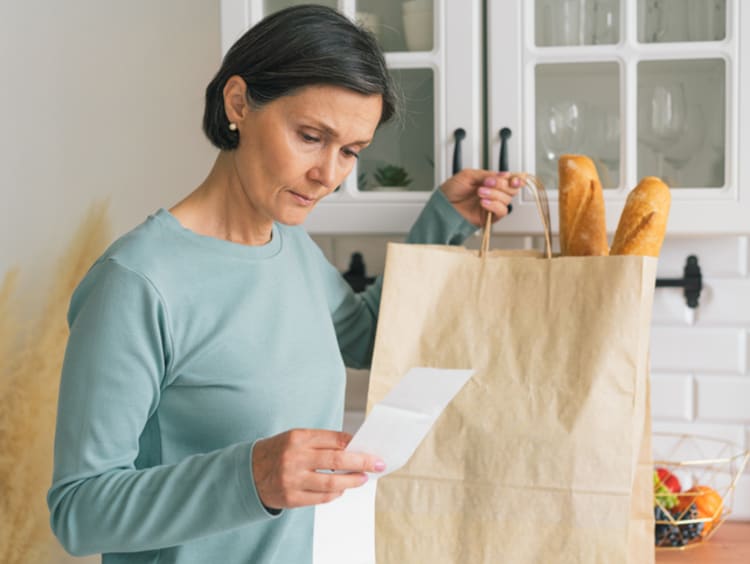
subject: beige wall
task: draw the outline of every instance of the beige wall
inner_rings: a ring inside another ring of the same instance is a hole
[[[96,0],[39,0],[30,2],[4,0],[0,2],[0,277],[10,266],[21,266],[23,287],[19,302],[33,314],[35,305],[45,298],[53,268],[90,204],[96,199],[109,197],[115,235],[130,229],[158,207],[168,207],[202,180],[214,160],[215,151],[200,132],[204,89],[220,62],[219,0],[129,0],[117,2]],[[53,562],[99,563],[100,557],[76,559],[59,554]]]
[[[0,273],[15,265],[21,266],[28,298],[44,287],[51,269],[92,200],[109,196],[115,233],[123,233],[159,207],[168,207],[204,179],[216,153],[200,131],[204,89],[220,62],[219,0],[130,0],[117,2],[94,0],[44,0],[32,2],[0,1]]]

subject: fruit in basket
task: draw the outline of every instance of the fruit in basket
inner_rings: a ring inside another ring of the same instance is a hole
[[[669,533],[673,526],[669,522],[669,517],[666,512],[660,506],[655,506],[654,511],[656,524],[655,525],[655,542],[656,546],[660,546]]]
[[[682,512],[690,505],[695,505],[697,512],[698,518],[707,518],[712,520],[706,521],[702,533],[704,536],[709,532],[720,518],[723,506],[723,500],[720,494],[708,486],[701,485],[697,485],[686,491],[679,501],[677,507],[677,511]]]
[[[704,526],[704,522],[691,522],[685,523],[682,521],[693,521],[699,518],[698,510],[694,503],[681,513],[676,510],[669,511],[671,515],[659,507],[655,507],[655,542],[656,546],[669,547],[679,547],[684,546],[697,539],[701,536]]]
[[[656,471],[660,480],[666,487],[670,491],[674,493],[679,493],[682,489],[679,480],[675,475],[665,468],[658,467]]]
[[[654,494],[656,505],[660,505],[667,509],[671,509],[677,505],[678,503],[677,495],[671,491],[669,489],[662,481],[659,476],[657,471],[654,471],[653,476],[653,480]]]

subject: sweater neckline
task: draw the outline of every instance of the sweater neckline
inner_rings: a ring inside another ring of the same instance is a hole
[[[265,259],[273,257],[280,252],[282,247],[281,234],[276,222],[273,223],[271,240],[263,245],[247,245],[205,235],[199,234],[183,226],[175,216],[165,208],[160,208],[151,217],[179,236],[198,246],[212,250],[220,254],[242,259]]]

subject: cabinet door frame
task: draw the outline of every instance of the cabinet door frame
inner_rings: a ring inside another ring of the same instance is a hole
[[[537,63],[615,61],[620,64],[620,112],[623,136],[621,155],[623,184],[618,188],[604,190],[608,233],[614,232],[628,193],[638,183],[637,158],[637,66],[638,61],[701,59],[715,58],[725,60],[725,157],[724,186],[719,188],[674,188],[667,234],[742,234],[750,231],[750,159],[741,157],[744,148],[750,141],[750,117],[740,106],[740,94],[750,92],[750,49],[740,42],[740,29],[750,30],[750,6],[743,6],[736,0],[727,0],[725,41],[640,44],[637,37],[638,3],[627,0],[620,0],[621,38],[617,45],[558,47],[537,47],[533,44],[534,22],[534,0],[508,0],[488,3],[487,29],[504,29],[503,33],[488,33],[488,122],[490,155],[496,155],[499,148],[498,129],[511,126],[513,133],[510,148],[510,164],[512,170],[533,172],[535,144],[535,99],[534,68]],[[497,233],[538,234],[542,228],[534,203],[526,193],[517,198],[513,214],[495,226]],[[548,193],[553,230],[558,232],[558,199],[556,189]],[[519,77],[515,87],[510,84],[508,77]]]
[[[433,51],[427,52],[387,52],[386,57],[387,67],[395,69],[428,68],[434,71],[435,116],[434,120],[436,138],[434,142],[436,180],[438,185],[451,175],[454,141],[453,132],[459,127],[465,129],[467,134],[462,143],[463,167],[480,169],[483,155],[483,115],[482,0],[464,0],[460,2],[445,0],[433,0],[436,23]],[[317,234],[407,233],[430,195],[431,191],[407,191],[359,192],[356,185],[357,171],[355,167],[338,192],[319,203],[305,222],[306,231]],[[221,0],[221,26],[222,56],[240,35],[263,17],[263,0]],[[352,19],[356,11],[356,0],[338,0],[338,9]]]

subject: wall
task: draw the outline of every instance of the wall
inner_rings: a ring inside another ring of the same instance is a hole
[[[200,131],[204,88],[220,64],[219,0],[130,0],[119,2],[101,2],[97,0],[45,1],[40,2],[0,1],[0,255],[0,276],[12,266],[22,267],[22,302],[32,312],[47,288],[56,261],[66,247],[90,204],[96,199],[109,198],[114,231],[117,235],[136,225],[157,208],[170,206],[203,180],[216,154]],[[60,556],[59,562],[100,562],[99,556],[82,559]]]
[[[45,287],[51,268],[93,200],[109,197],[115,233],[121,233],[137,224],[158,207],[168,207],[202,181],[216,154],[200,131],[204,88],[220,63],[219,0],[129,0],[125,2],[98,2],[94,0],[67,0],[63,2],[0,2],[0,205],[0,273],[15,265],[22,267],[25,296],[34,296]]]
[[[651,343],[652,410],[655,431],[707,436],[731,441],[746,449],[750,448],[750,236],[667,238],[659,261],[658,276],[662,278],[681,278],[687,255],[697,254],[704,278],[704,288],[693,325],[686,320],[686,308],[681,289],[659,288],[655,294]],[[316,241],[339,270],[346,271],[351,252],[360,251],[364,255],[368,274],[383,273],[386,241],[401,241],[402,237],[393,236],[341,237],[316,236]],[[353,431],[361,420],[366,400],[368,377],[367,371],[350,371],[347,395],[347,427]],[[734,502],[734,518],[750,519],[750,468],[747,468],[739,483]],[[492,244],[493,248],[541,248],[541,242],[529,238],[496,236]],[[473,238],[466,245],[477,248],[479,238]]]

